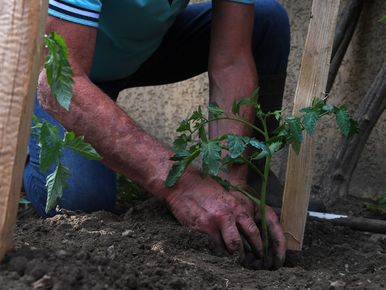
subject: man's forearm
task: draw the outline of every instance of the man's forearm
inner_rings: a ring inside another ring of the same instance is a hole
[[[211,101],[216,103],[227,112],[231,112],[232,104],[235,99],[239,100],[250,95],[257,86],[258,82],[257,74],[254,60],[251,49],[251,39],[254,17],[254,12],[253,5],[242,5],[231,2],[230,1],[213,1],[213,18],[209,64],[209,72]],[[231,133],[239,135],[250,135],[252,130],[239,122],[231,121],[218,121],[220,122],[211,123],[209,128],[211,137],[215,137],[227,133]],[[237,183],[246,181],[248,167],[244,166],[236,166],[231,168],[229,173],[226,177]],[[254,111],[252,106],[243,106],[240,113],[249,121],[253,123],[254,117]]]
[[[44,108],[66,127],[65,128],[85,137],[103,157],[103,162],[109,167],[127,176],[161,199],[167,198],[170,190],[163,185],[171,165],[170,157],[172,152],[138,126],[131,118],[85,76],[74,77],[75,83],[73,88],[74,94],[69,112],[60,107],[50,94],[50,91],[45,81],[45,75],[44,70],[40,75],[38,96]],[[184,183],[183,177],[179,184]]]

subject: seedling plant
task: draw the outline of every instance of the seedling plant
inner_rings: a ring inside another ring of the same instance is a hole
[[[84,157],[91,160],[98,160],[103,159],[92,146],[85,141],[83,136],[78,136],[73,132],[65,131],[63,138],[57,127],[45,120],[41,122],[34,114],[33,119],[32,135],[35,135],[38,139],[40,149],[39,160],[41,172],[46,172],[54,167],[53,172],[46,177],[47,198],[45,212],[48,213],[57,206],[63,194],[63,190],[68,186],[67,179],[71,173],[69,169],[63,165],[62,158],[65,148],[72,150]],[[45,35],[44,40],[45,45],[48,50],[44,65],[46,70],[47,80],[52,94],[64,109],[69,110],[71,105],[73,78],[73,73],[68,60],[67,46],[63,38],[54,32],[48,35]]]
[[[192,161],[200,157],[202,158],[202,172],[215,180],[227,190],[235,190],[244,194],[257,204],[256,221],[258,214],[261,218],[260,225],[265,256],[268,254],[269,238],[266,217],[266,205],[267,183],[272,156],[284,148],[288,143],[298,155],[303,139],[303,131],[312,136],[318,122],[323,116],[334,115],[339,129],[346,138],[357,132],[356,122],[351,118],[345,106],[334,106],[326,104],[326,99],[314,99],[311,106],[301,109],[299,116],[293,116],[283,117],[282,111],[264,112],[261,107],[258,98],[257,88],[250,96],[238,101],[233,101],[232,112],[226,112],[215,103],[209,104],[209,118],[205,117],[200,107],[180,123],[177,129],[178,135],[173,144],[174,156],[170,159],[174,162],[166,180],[166,186],[170,187],[174,186]],[[247,188],[232,184],[227,180],[220,177],[222,171],[226,173],[231,165],[246,164],[257,175],[261,177],[261,184],[257,196],[254,189]],[[239,122],[248,127],[254,132],[251,136],[261,136],[261,138],[231,134],[224,134],[213,139],[208,139],[207,124],[222,120],[229,120]],[[240,113],[241,106],[252,106],[255,110],[256,122],[252,123]],[[278,126],[273,132],[269,132],[267,123],[272,117],[278,121]],[[261,158],[265,162],[262,171],[254,163]]]

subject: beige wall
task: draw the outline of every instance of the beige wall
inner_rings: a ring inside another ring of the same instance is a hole
[[[120,96],[118,102],[142,127],[165,143],[171,144],[179,121],[185,117],[195,108],[199,105],[206,106],[208,102],[208,82],[205,74],[184,82],[165,86],[131,89],[123,91]],[[368,88],[386,56],[386,23],[379,22],[382,12],[386,13],[386,7],[383,0],[366,1],[358,27],[338,75],[336,83],[331,93],[330,101],[335,104],[346,103],[353,112]],[[350,193],[357,196],[373,196],[386,190],[386,115],[385,112],[374,130],[360,160],[351,186]],[[301,56],[307,30],[312,0],[297,1],[293,0],[283,0],[282,2],[287,9],[290,19],[292,32],[291,49],[284,107],[286,112],[290,112],[293,97],[296,84]],[[334,120],[327,120],[319,127],[315,137],[317,148],[314,181],[315,185],[320,184],[328,163],[341,139],[334,126],[330,126]],[[285,153],[275,159],[274,169],[282,179],[285,173]]]

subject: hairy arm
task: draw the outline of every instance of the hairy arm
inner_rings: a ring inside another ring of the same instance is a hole
[[[227,112],[231,112],[233,99],[239,100],[250,95],[257,86],[258,80],[255,64],[251,49],[251,44],[254,15],[254,6],[235,3],[228,1],[217,0],[213,2],[213,21],[210,51],[209,66],[210,89],[211,101],[216,103]],[[227,133],[246,135],[251,134],[250,129],[237,122],[231,121],[220,121],[211,124],[209,129],[211,137],[213,137]],[[242,183],[246,181],[248,166],[235,166],[230,171],[227,177],[232,181]],[[253,122],[254,118],[254,112],[252,107],[247,107],[243,106],[241,112],[249,121]]]
[[[103,162],[112,169],[124,174],[140,184],[157,197],[163,199],[170,193],[170,189],[164,187],[164,182],[171,164],[169,159],[172,154],[170,150],[163,146],[154,138],[138,127],[130,117],[115,104],[112,100],[90,81],[88,75],[91,67],[96,38],[96,28],[89,27],[61,20],[50,16],[46,28],[46,33],[54,31],[62,35],[68,44],[69,61],[74,73],[73,96],[70,111],[63,110],[52,95],[46,80],[46,73],[43,68],[39,76],[38,93],[39,100],[45,110],[55,117],[67,130],[71,130],[79,135],[83,135],[88,142],[93,145],[100,154],[104,157]],[[184,177],[181,182],[177,187],[184,183]]]

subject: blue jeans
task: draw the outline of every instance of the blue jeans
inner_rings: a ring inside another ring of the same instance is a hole
[[[202,3],[189,5],[185,11],[179,15],[158,49],[134,74],[124,79],[105,83],[96,83],[100,88],[115,100],[122,89],[132,87],[164,84],[171,83],[187,79],[207,71],[208,65],[211,18],[211,2]],[[253,35],[252,48],[260,81],[260,98],[263,109],[272,110],[280,109],[281,105],[289,51],[290,34],[287,14],[281,5],[275,0],[257,0],[255,6],[255,18]],[[60,207],[72,210],[79,210],[87,212],[113,209],[116,201],[116,174],[98,161],[89,161],[67,149],[62,157],[63,164],[69,168],[71,172],[68,182],[69,186],[64,192]],[[52,172],[53,168],[42,174],[39,169],[39,147],[35,136],[31,136],[29,143],[29,154],[24,173],[24,187],[31,203],[41,217],[54,216],[54,210],[48,214],[44,212],[47,195],[45,184],[46,176]],[[36,100],[34,111],[35,115],[41,120],[46,120],[56,125],[63,134],[63,128],[54,118],[44,111]]]

